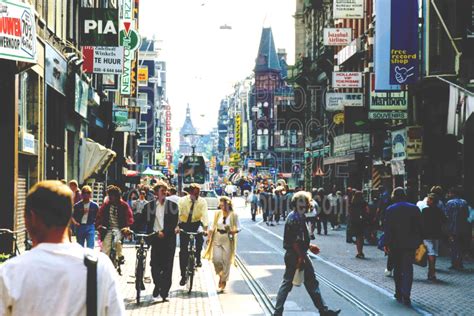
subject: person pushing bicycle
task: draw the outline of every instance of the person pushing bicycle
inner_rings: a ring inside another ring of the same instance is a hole
[[[116,240],[115,238],[117,254],[120,264],[124,264],[124,258],[122,252],[122,246],[121,241],[123,236],[130,233],[130,227],[134,222],[132,210],[126,202],[121,199],[121,188],[112,185],[107,188],[108,199],[100,208],[96,218],[96,227],[101,231],[102,251],[109,256],[112,246],[111,242],[112,238],[112,231],[116,231]],[[102,232],[103,228],[107,228],[107,232]]]
[[[208,208],[206,200],[200,197],[200,188],[199,184],[193,183],[190,187],[189,195],[182,197],[178,203],[179,212],[178,225],[176,228],[176,233],[180,233],[180,255],[179,253],[181,276],[180,286],[184,286],[187,281],[186,268],[188,263],[189,255],[188,247],[190,238],[189,235],[179,232],[182,230],[189,232],[197,232],[202,224],[205,236],[208,226]],[[201,235],[196,238],[196,264],[199,268],[201,265],[201,253],[204,241]]]

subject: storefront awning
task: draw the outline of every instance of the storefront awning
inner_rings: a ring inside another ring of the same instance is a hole
[[[116,156],[115,152],[97,143],[90,139],[82,139],[80,147],[80,155],[79,178],[79,183],[82,183],[94,174],[96,173],[100,173],[108,167],[112,162]]]

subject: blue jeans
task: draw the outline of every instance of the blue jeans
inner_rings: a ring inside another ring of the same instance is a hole
[[[397,297],[409,299],[411,294],[411,290],[413,281],[413,266],[415,254],[415,250],[411,249],[392,249],[390,255],[392,260],[393,268],[393,275],[395,283],[396,295]]]
[[[296,271],[296,267],[297,255],[292,251],[287,251],[284,258],[286,267],[282,282],[278,291],[274,315],[282,315],[286,299],[293,286],[292,282]],[[315,273],[310,259],[306,254],[305,258],[304,271],[304,285],[313,302],[313,303],[320,313],[328,310],[327,306],[324,304],[319,287],[319,283],[316,278]]]
[[[86,224],[80,224],[82,225],[78,226],[76,231],[77,237],[77,241],[80,245],[84,247],[84,242],[88,243],[87,244],[87,247],[93,249],[94,247],[95,232],[95,228],[93,224],[88,225]]]

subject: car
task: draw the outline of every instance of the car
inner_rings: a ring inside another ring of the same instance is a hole
[[[200,196],[203,197],[206,201],[208,205],[208,209],[218,209],[219,205],[219,197],[214,190],[201,190],[200,192]]]

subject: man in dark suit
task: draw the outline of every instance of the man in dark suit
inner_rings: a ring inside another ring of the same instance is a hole
[[[175,195],[167,197],[168,187],[165,182],[159,181],[154,186],[155,199],[147,204],[147,233],[157,232],[151,238],[151,258],[150,263],[152,275],[155,286],[153,293],[153,297],[161,296],[164,302],[167,299],[172,282],[172,274],[176,245],[176,237],[175,230],[178,220],[178,207],[177,203],[178,197]]]
[[[412,305],[410,298],[413,279],[413,265],[416,250],[422,242],[421,229],[421,213],[416,205],[406,202],[407,196],[403,188],[399,187],[392,192],[392,200],[394,204],[387,208],[386,212],[384,225],[385,237],[385,251],[390,254],[393,261],[395,288],[396,288],[395,297],[398,301],[408,306]]]

